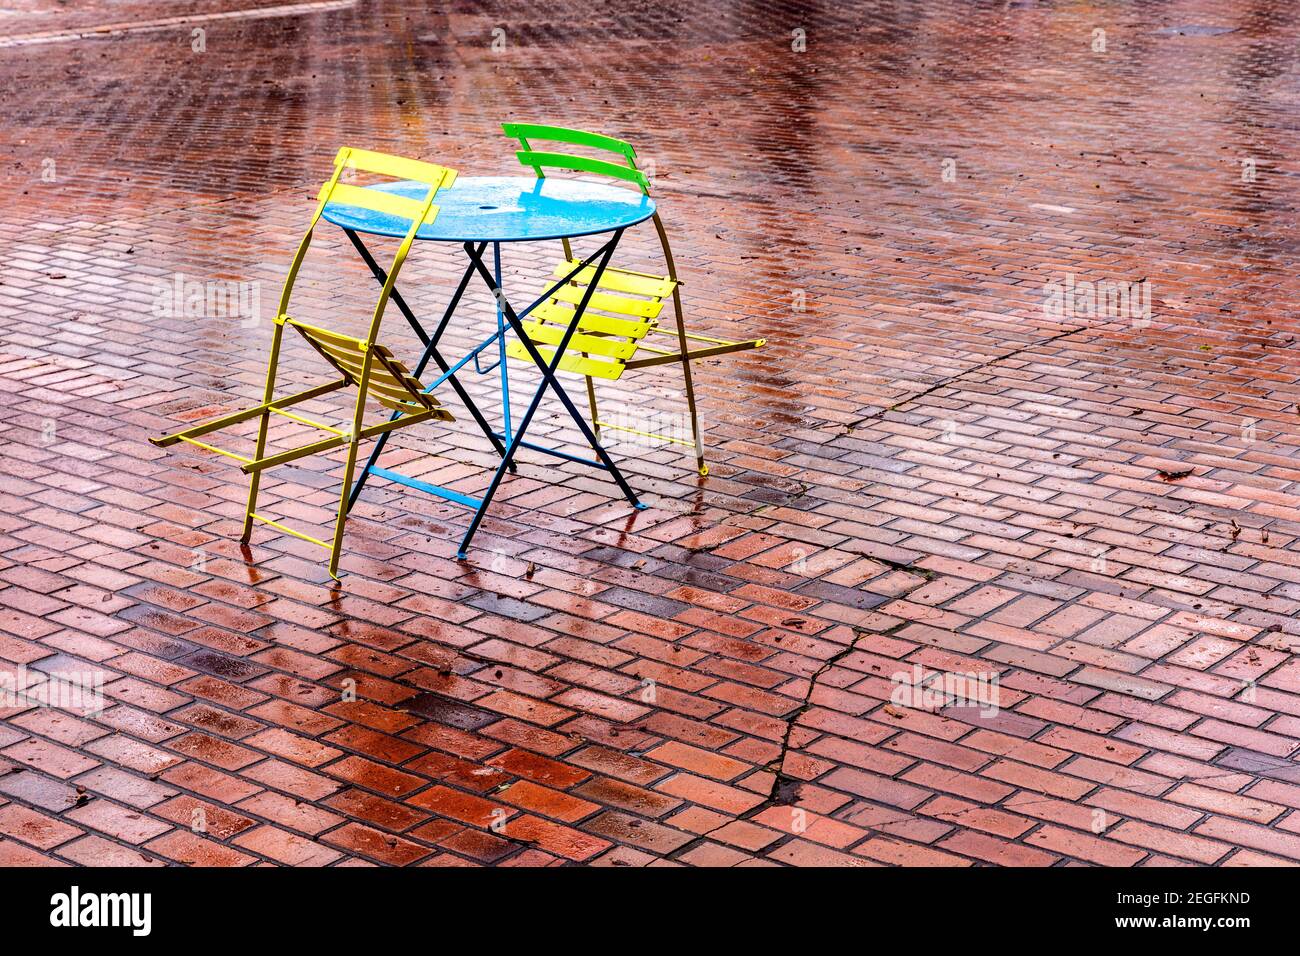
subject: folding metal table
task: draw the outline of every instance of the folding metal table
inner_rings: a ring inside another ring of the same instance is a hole
[[[547,177],[463,177],[437,195],[437,220],[418,229],[416,240],[459,243],[469,261],[433,335],[427,333],[396,287],[390,296],[425,347],[414,373],[418,379],[432,360],[443,374],[426,387],[427,392],[448,381],[501,458],[484,496],[477,498],[377,465],[388,436],[382,433],[347,497],[350,511],[370,474],[473,508],[474,514],[456,555],[462,559],[507,470],[514,471],[514,456],[521,446],[608,472],[635,509],[644,507],[556,377],[558,365],[625,230],[654,216],[656,206],[649,196],[616,186]],[[602,245],[523,310],[514,310],[501,287],[501,247],[503,243],[569,239],[610,234]],[[452,365],[447,362],[438,346],[476,272],[496,299],[497,330]],[[524,331],[521,320],[594,262],[596,268],[549,363]],[[330,203],[322,218],[342,228],[380,285],[388,276],[361,240],[360,233],[400,238],[410,229],[410,220],[359,207]],[[591,460],[523,439],[547,389],[553,391],[597,456]],[[502,387],[503,429],[495,430],[456,376],[470,360],[476,361],[495,342]],[[513,331],[543,376],[516,426],[512,422],[505,342],[507,331]],[[423,196],[428,185],[401,182],[370,187],[404,196]],[[490,272],[483,259],[488,244],[492,246],[493,268]]]

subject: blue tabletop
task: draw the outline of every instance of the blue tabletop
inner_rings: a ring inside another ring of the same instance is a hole
[[[441,241],[520,241],[554,239],[604,233],[635,225],[653,216],[656,206],[652,199],[630,188],[550,177],[461,177],[449,188],[439,192],[434,203],[440,208],[435,222],[420,227],[417,239]],[[403,238],[411,220],[354,206],[329,203],[322,217],[338,226],[358,232]],[[427,194],[427,185],[417,182],[394,182],[368,187],[421,199]]]

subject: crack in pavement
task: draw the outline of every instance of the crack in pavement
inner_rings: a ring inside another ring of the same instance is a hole
[[[917,401],[951,384],[968,375],[991,367],[1029,351],[1037,349],[1091,328],[1087,326],[1080,326],[1063,331],[1049,337],[1026,344],[1002,355],[997,356],[947,377],[921,391],[862,417],[844,426],[844,430],[838,437],[851,434],[854,430],[869,422],[878,420],[886,414],[903,406]]]
[[[856,650],[861,642],[869,637],[888,636],[905,627],[907,622],[902,622],[883,631],[875,632],[857,631],[853,640],[840,651],[828,659],[808,677],[808,689],[799,705],[788,719],[778,755],[768,766],[774,768],[775,778],[765,801],[739,817],[744,820],[771,806],[788,804],[792,801],[786,798],[793,794],[782,793],[782,787],[801,786],[803,782],[784,773],[784,765],[791,748],[791,737],[800,719],[813,705],[811,699],[817,688],[819,678],[849,654]]]

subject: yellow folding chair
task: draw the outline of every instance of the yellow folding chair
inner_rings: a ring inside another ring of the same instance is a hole
[[[263,402],[257,405],[172,434],[150,439],[157,447],[183,442],[239,461],[251,480],[241,541],[248,542],[256,521],[330,550],[329,574],[336,579],[347,510],[347,500],[361,440],[432,419],[451,421],[453,416],[377,340],[385,308],[419,227],[434,221],[439,209],[432,203],[439,190],[454,183],[456,171],[433,164],[344,146],[336,156],[332,177],[321,187],[315,212],[292,262],[277,308]],[[365,338],[347,336],[294,319],[287,313],[292,288],[322,213],[329,202],[372,210],[410,220],[410,225],[388,271]],[[266,469],[347,445],[347,460],[333,538],[329,543],[293,529],[256,512],[260,476]],[[339,378],[281,398],[275,398],[275,384],[285,326],[299,332]],[[356,386],[356,399],[350,426],[342,429],[288,411],[290,407],[349,386]],[[270,416],[274,414],[328,432],[331,436],[297,448],[268,454],[266,448]],[[345,168],[403,180],[415,180],[429,187],[422,199],[409,198],[339,182]],[[198,438],[256,417],[260,420],[255,449],[251,457],[211,445]],[[363,425],[367,398],[400,414],[369,426]]]
[[[558,368],[585,376],[592,423],[597,436],[603,427],[695,448],[698,473],[708,475],[693,388],[690,361],[763,346],[764,339],[733,341],[686,332],[678,278],[662,219],[657,210],[653,217],[668,273],[664,276],[610,267],[605,270],[574,335]],[[619,379],[625,371],[670,363],[680,363],[692,430],[692,440],[602,421],[598,414],[594,378]],[[649,196],[649,182],[644,172],[636,167],[634,148],[626,142],[596,133],[560,127],[506,122],[502,130],[520,143],[519,161],[544,179],[544,168],[593,173],[633,183]],[[549,359],[595,271],[588,266],[531,313],[524,327],[529,337]],[[529,141],[565,143],[618,154],[622,162],[561,153],[535,151]],[[565,238],[562,242],[565,260],[554,269],[556,279],[567,275],[581,264]],[[657,320],[666,298],[673,296],[676,330],[661,329]],[[531,361],[523,344],[514,340],[506,351],[515,359]],[[671,345],[656,336],[674,338]]]

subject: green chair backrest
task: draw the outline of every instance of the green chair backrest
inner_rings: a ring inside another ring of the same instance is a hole
[[[501,127],[507,136],[517,139],[523,148],[516,154],[522,165],[533,168],[539,178],[544,178],[544,168],[559,169],[603,175],[633,183],[649,196],[649,183],[645,173],[636,166],[634,149],[629,143],[604,135],[576,129],[530,124],[506,123]],[[566,153],[535,150],[531,144],[533,140],[582,146],[617,154],[623,158],[623,163]]]

